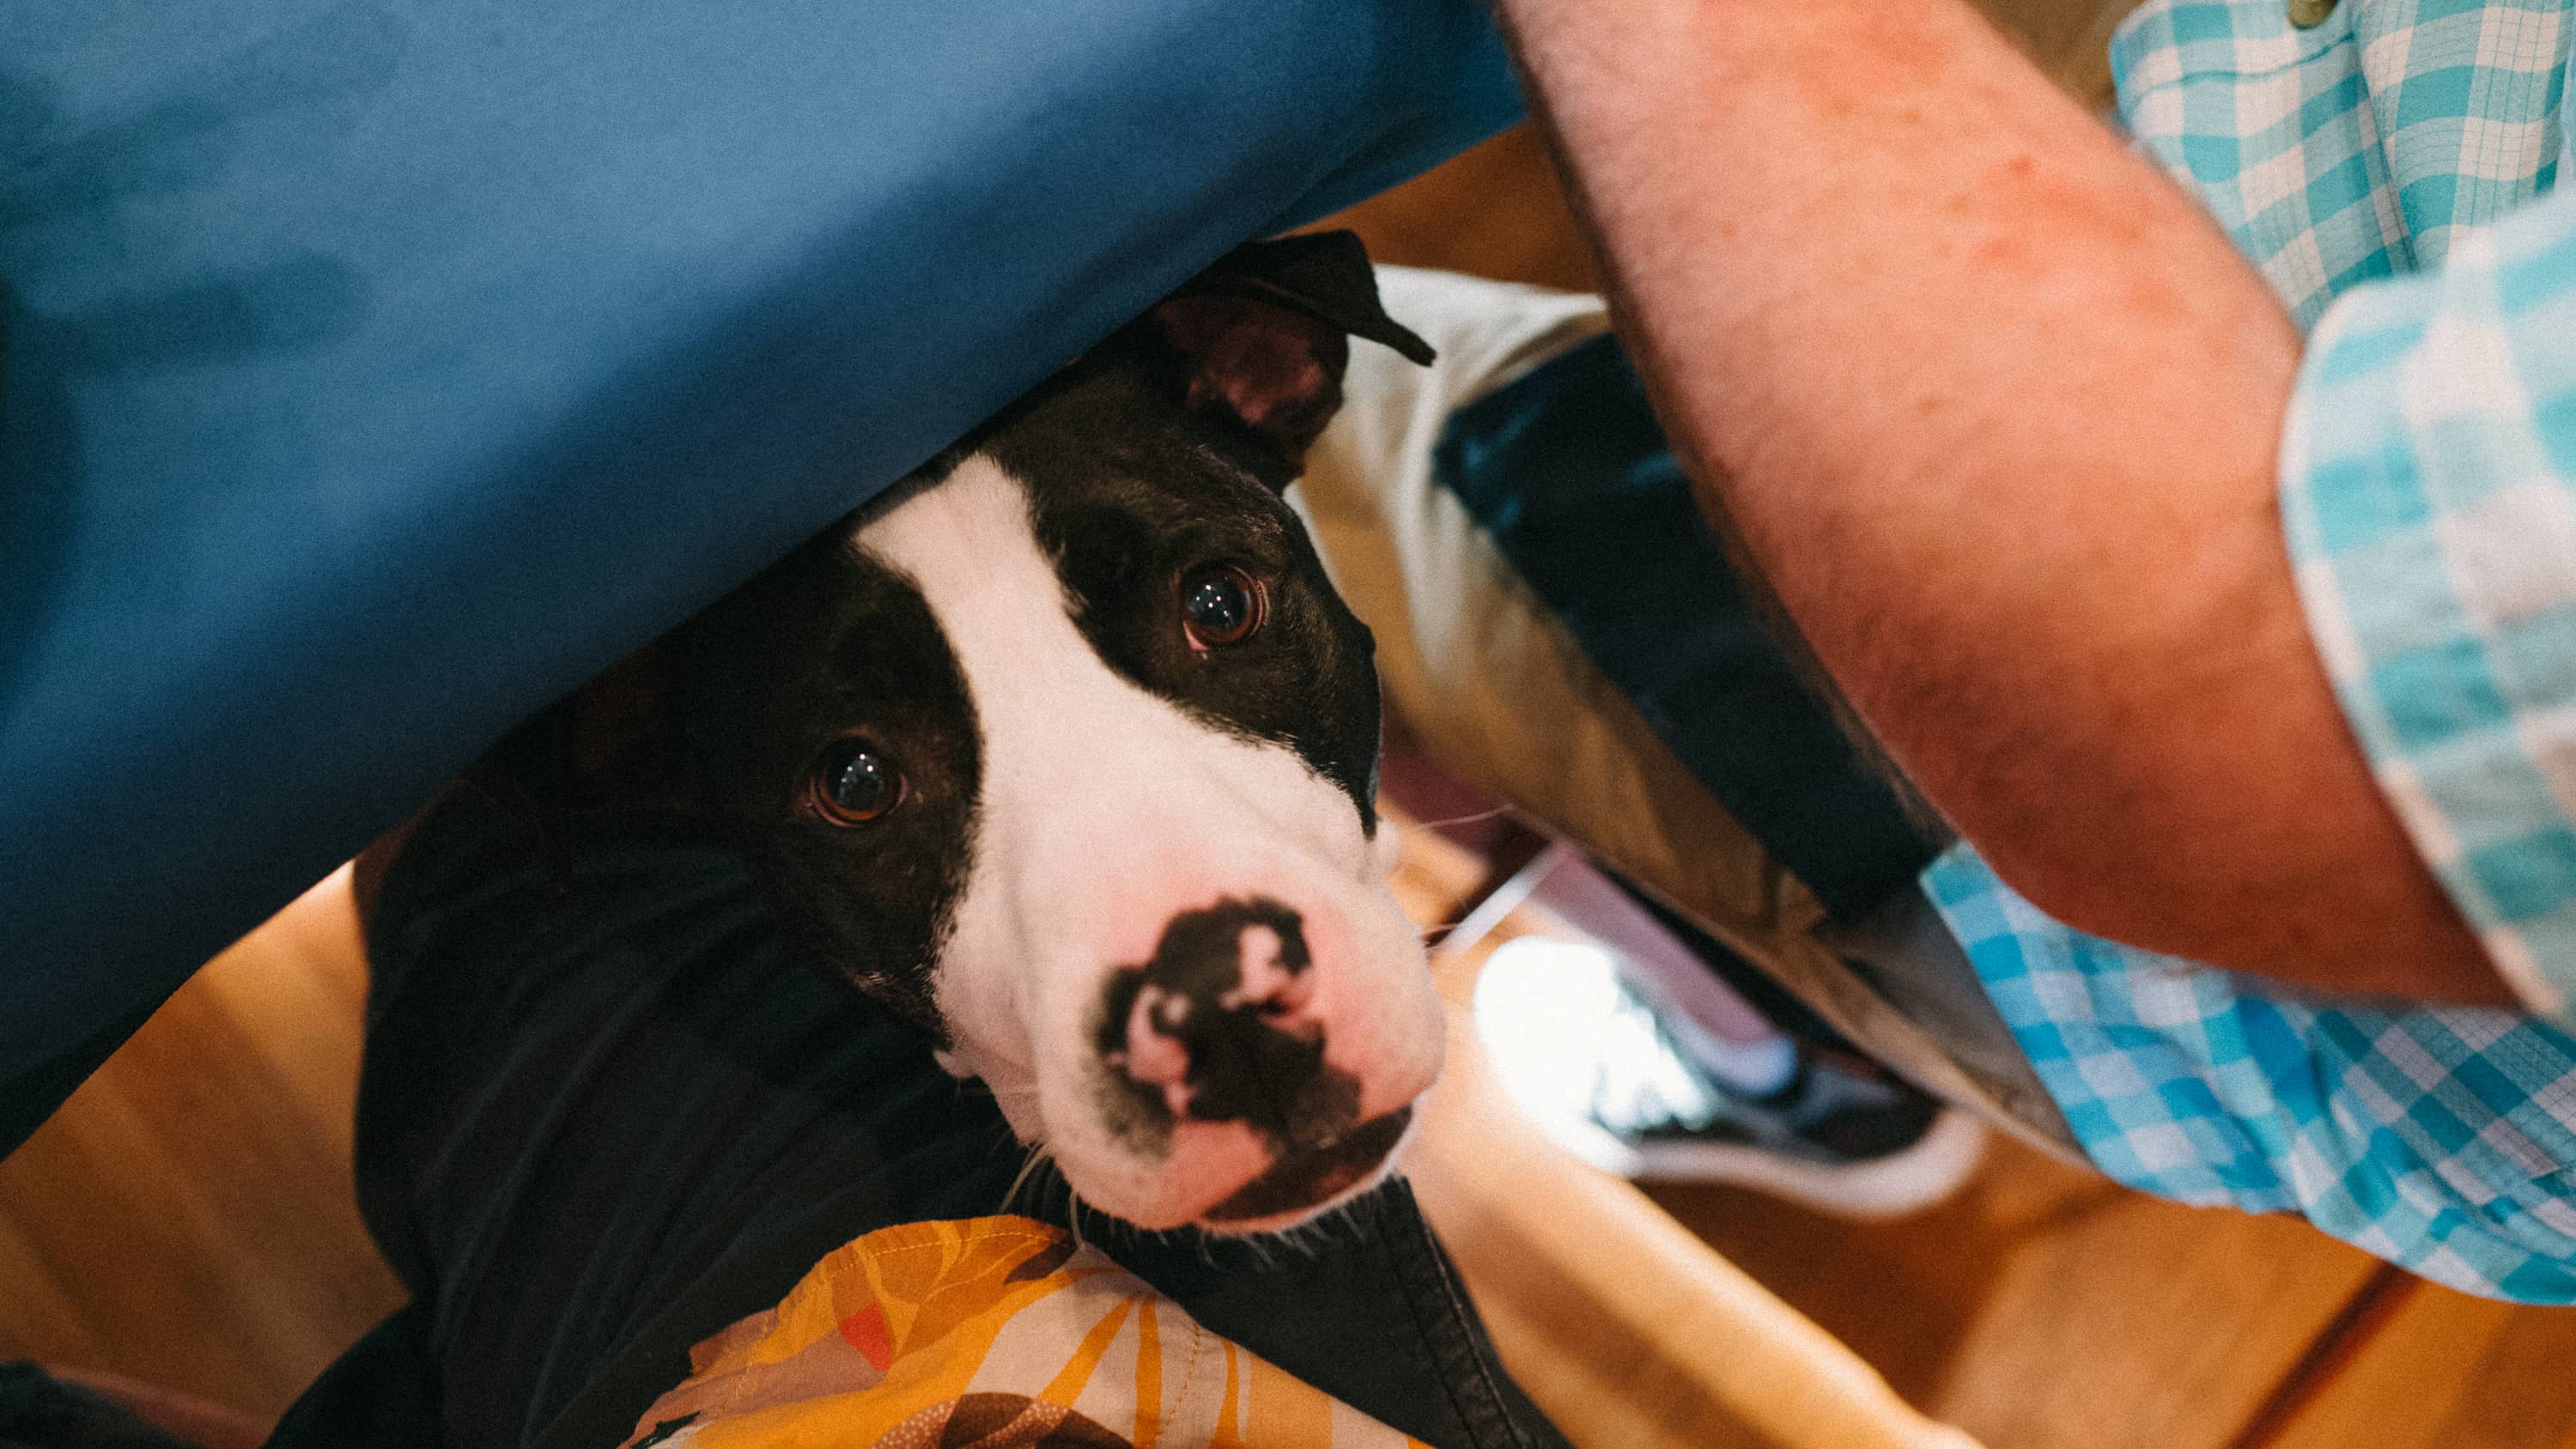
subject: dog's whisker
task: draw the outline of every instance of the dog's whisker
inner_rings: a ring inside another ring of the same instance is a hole
[[[1415,829],[1439,829],[1453,826],[1480,823],[1501,817],[1508,812],[1508,807],[1498,806],[1486,810],[1449,818],[1412,822]]]
[[[1326,1214],[1318,1218],[1313,1225],[1317,1230],[1317,1240],[1313,1246],[1314,1255],[1319,1257],[1331,1246],[1334,1236],[1339,1233],[1348,1233],[1354,1241],[1366,1235],[1359,1222],[1355,1207],[1360,1198],[1355,1197],[1337,1205]]]
[[[1069,1229],[1078,1248],[1088,1249],[1091,1245],[1085,1235],[1081,1222],[1081,1210],[1083,1205],[1079,1194],[1074,1191],[1068,1178],[1066,1182],[1067,1204],[1067,1221]]]
[[[1029,1147],[1023,1165],[1002,1197],[1000,1212],[1007,1215],[1024,1186],[1029,1184],[1033,1176],[1052,1165],[1052,1159],[1043,1143]]]
[[[1283,1246],[1288,1251],[1310,1260],[1319,1257],[1322,1247],[1329,1241],[1330,1233],[1322,1225],[1333,1215],[1328,1212],[1304,1223],[1293,1225],[1280,1234]]]

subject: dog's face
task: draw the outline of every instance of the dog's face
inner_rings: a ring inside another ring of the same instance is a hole
[[[937,1034],[950,1069],[986,1080],[1022,1139],[1045,1145],[1086,1203],[1146,1227],[1279,1228],[1364,1188],[1385,1170],[1441,1060],[1444,1027],[1416,933],[1383,885],[1391,845],[1372,808],[1380,707],[1368,632],[1334,594],[1282,490],[1337,400],[1345,328],[1421,346],[1383,317],[1355,245],[1335,264],[1305,263],[1285,304],[1274,271],[1175,298],[996,419],[878,507],[815,540],[689,627],[683,691],[697,788],[738,825],[781,913],[820,961]]]

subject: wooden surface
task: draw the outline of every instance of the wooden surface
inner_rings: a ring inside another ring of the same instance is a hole
[[[358,1221],[348,1161],[365,979],[343,875],[336,875],[202,971],[0,1169],[0,1357],[31,1357],[132,1376],[266,1416],[281,1410],[326,1362],[403,1298]]]
[[[1738,1192],[1665,1188],[1654,1195],[1674,1215],[1869,1359],[1913,1402],[1996,1446],[2086,1445],[2090,1449],[2219,1449],[2229,1443],[2372,1271],[2373,1261],[2292,1221],[2186,1208],[2141,1196],[2007,1142],[1995,1143],[1993,1157],[1960,1197],[1905,1222],[1867,1227],[1836,1224]]]

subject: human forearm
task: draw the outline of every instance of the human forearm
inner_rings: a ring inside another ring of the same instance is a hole
[[[2060,96],[1954,0],[1874,7],[1845,0],[1505,0],[1504,7],[1620,296],[1624,324],[1699,475],[1853,704],[1911,776],[2007,878],[2073,924],[2161,949],[2321,984],[2489,1000],[2501,990],[2374,788],[2304,631],[2273,503],[2274,448],[2297,360],[2297,337],[2257,277],[2192,205]]]

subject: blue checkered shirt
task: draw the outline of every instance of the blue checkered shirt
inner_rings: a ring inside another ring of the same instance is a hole
[[[2576,994],[2576,191],[2550,194],[2566,151],[2559,124],[2576,0],[2345,0],[2313,29],[2291,25],[2282,0],[2155,0],[2123,27],[2112,48],[2123,113],[2138,144],[2204,202],[2311,335],[2282,446],[2281,508],[2309,625],[2352,725],[2408,833],[2532,1011],[2368,1008],[2320,1000],[2069,931],[2016,896],[1964,847],[1935,862],[1923,880],[2090,1155],[2120,1181],[2189,1202],[2302,1213],[2328,1232],[2455,1288],[2525,1301],[2576,1302],[2576,1042],[2559,1029]]]

